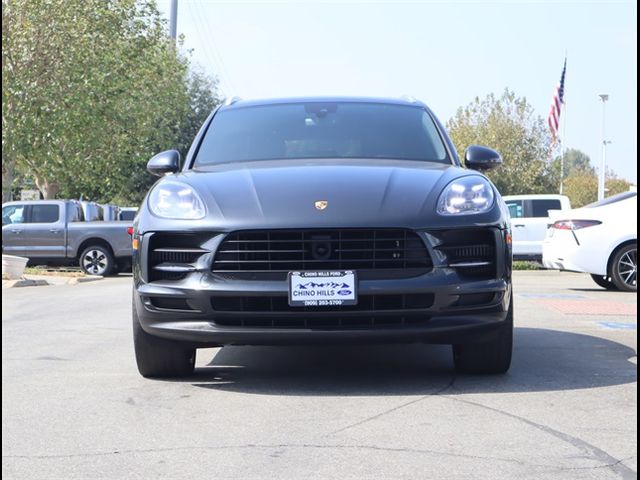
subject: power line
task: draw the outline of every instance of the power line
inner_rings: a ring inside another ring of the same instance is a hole
[[[206,15],[199,11],[199,5],[195,2],[188,2],[189,14],[193,21],[195,29],[195,33],[199,40],[207,62],[213,67],[220,81],[219,86],[224,96],[229,97],[234,93],[233,85],[224,67],[215,55],[215,49],[211,43],[210,36],[207,32],[209,29],[205,19]]]
[[[200,31],[199,22],[199,18],[196,12],[193,12],[191,8],[193,2],[188,2],[189,16],[193,19],[195,33],[199,40],[201,45],[203,45],[202,49],[206,58],[205,61],[210,64],[212,69],[215,70],[211,73],[215,73],[217,77],[219,72],[215,71],[217,67],[216,62],[211,56],[208,49],[206,48],[205,43],[206,43],[204,38]],[[222,81],[218,83],[219,90],[220,89],[225,97],[229,97],[229,92],[226,90],[228,89],[223,86]]]
[[[236,94],[239,93],[235,87],[235,83],[232,77],[229,73],[222,56],[217,46],[217,42],[215,40],[215,36],[212,29],[208,38],[210,38],[212,43],[214,55],[219,59],[219,63],[222,70],[227,80],[228,85],[231,87],[232,93]],[[204,14],[205,10],[204,5],[201,0],[197,3],[202,9]],[[204,15],[203,20],[204,22]]]

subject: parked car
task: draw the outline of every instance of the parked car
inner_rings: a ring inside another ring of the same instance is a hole
[[[138,207],[120,207],[119,210],[119,214],[118,219],[122,221],[128,221],[132,222],[134,219],[137,213],[138,209]]]
[[[134,268],[133,337],[138,370],[145,377],[189,375],[194,369],[195,349],[209,346],[356,342],[416,342],[452,344],[455,367],[463,372],[504,373],[511,362],[513,322],[509,212],[493,184],[478,171],[500,165],[501,155],[487,147],[471,146],[465,152],[465,170],[443,126],[423,103],[407,100],[314,98],[235,102],[215,110],[198,134],[182,168],[177,150],[160,153],[148,162],[148,171],[160,177],[142,204],[134,225]]]
[[[550,194],[531,194],[526,195],[503,196],[503,198],[508,208],[512,222],[513,236],[513,254],[515,260],[542,260],[542,247],[546,234],[549,221],[549,210],[569,210],[571,206],[568,196]]]
[[[589,273],[597,284],[603,288],[637,292],[637,194],[633,192],[625,192],[578,209],[551,213],[551,225],[548,230],[543,249],[543,263],[546,268]]]
[[[31,264],[47,265],[58,264],[78,264],[87,274],[104,275],[114,273],[130,264],[132,255],[131,238],[127,230],[132,224],[127,222],[85,221],[81,202],[70,200],[43,201],[19,201],[9,202],[2,205],[2,244],[3,253],[29,258]]]

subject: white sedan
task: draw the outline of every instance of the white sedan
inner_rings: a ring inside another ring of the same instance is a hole
[[[543,246],[543,263],[545,268],[589,273],[599,286],[609,289],[617,289],[625,291],[637,291],[637,194],[633,192],[626,192],[580,208],[566,211],[550,211],[550,223]]]

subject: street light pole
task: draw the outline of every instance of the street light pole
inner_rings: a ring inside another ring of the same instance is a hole
[[[169,25],[170,37],[175,41],[177,37],[177,22],[178,4],[178,0],[171,0],[170,11],[170,23]]]
[[[605,109],[606,103],[609,98],[609,94],[598,94],[602,102],[602,122],[601,127],[602,149],[601,163],[600,165],[598,181],[598,200],[604,199],[605,195],[606,164],[606,147],[609,142],[605,139]]]

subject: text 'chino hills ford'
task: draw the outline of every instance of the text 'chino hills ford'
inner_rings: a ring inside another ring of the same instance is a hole
[[[197,135],[182,167],[177,151],[162,152],[149,161],[148,171],[162,176],[146,196],[134,226],[134,280],[133,325],[136,358],[140,373],[145,377],[183,376],[193,372],[196,348],[218,346],[361,342],[415,342],[452,344],[456,369],[467,372],[500,373],[507,371],[511,362],[513,319],[511,276],[511,237],[508,212],[494,185],[478,171],[501,164],[499,153],[482,146],[467,148],[464,169],[442,125],[425,105],[415,101],[351,98],[307,98],[278,100],[229,102],[212,113]]]

